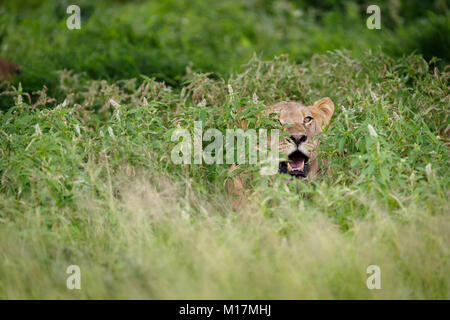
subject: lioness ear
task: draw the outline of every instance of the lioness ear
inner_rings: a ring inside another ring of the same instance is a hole
[[[315,102],[314,102],[313,106],[310,106],[309,108],[314,118],[318,121],[321,126],[325,126],[329,124],[331,118],[334,112],[334,105],[330,98],[326,97],[325,97]]]

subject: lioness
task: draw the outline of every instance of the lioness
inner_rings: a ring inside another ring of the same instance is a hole
[[[289,133],[289,138],[282,138],[279,143],[279,152],[288,159],[279,163],[279,173],[284,174],[288,174],[294,177],[312,178],[316,176],[318,170],[317,149],[319,142],[315,134],[321,132],[324,127],[328,125],[334,112],[334,105],[330,98],[326,97],[317,101],[311,106],[305,106],[298,102],[290,102],[282,101],[268,108],[266,114],[276,114],[277,118],[284,127],[283,132]],[[238,197],[233,205],[237,208],[243,205],[245,201],[245,192],[244,188],[245,178],[245,174],[241,174],[227,181],[227,189],[230,194]],[[240,166],[233,165],[230,172],[238,168]]]
[[[282,131],[291,135],[287,138],[282,138],[279,144],[279,152],[287,157],[288,160],[279,163],[279,172],[287,174],[296,177],[314,177],[317,173],[318,169],[317,150],[320,141],[313,136],[322,131],[323,127],[329,124],[331,118],[334,112],[334,104],[327,96],[317,101],[311,106],[307,107],[300,103],[296,102],[280,102],[272,106],[269,110],[270,113],[278,113],[278,119],[282,125],[287,127]]]

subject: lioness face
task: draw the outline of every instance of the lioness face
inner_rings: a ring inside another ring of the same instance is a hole
[[[317,150],[319,142],[315,134],[321,132],[323,126],[328,124],[334,111],[334,103],[328,98],[322,98],[314,103],[314,105],[308,107],[296,102],[282,102],[278,103],[272,107],[271,112],[278,112],[278,119],[284,127],[283,132],[289,134],[289,137],[281,139],[279,145],[279,152],[288,159],[279,163],[279,172],[288,174],[297,177],[306,177],[309,175],[315,175],[317,171]]]

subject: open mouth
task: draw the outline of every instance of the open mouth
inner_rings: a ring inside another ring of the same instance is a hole
[[[292,176],[299,177],[306,177],[309,172],[309,157],[304,154],[300,151],[297,150],[289,155],[288,160],[279,163],[279,172],[288,174]]]

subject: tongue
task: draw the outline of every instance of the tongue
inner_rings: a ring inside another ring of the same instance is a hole
[[[303,169],[304,159],[300,159],[300,160],[291,161],[289,162],[292,169],[294,169],[298,168]]]

